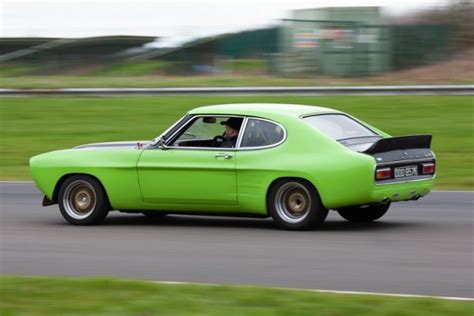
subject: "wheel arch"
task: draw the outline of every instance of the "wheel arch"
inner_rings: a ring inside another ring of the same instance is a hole
[[[92,178],[97,181],[104,191],[105,195],[106,196],[108,205],[111,206],[108,193],[101,180],[95,176],[91,174],[83,173],[70,173],[62,176],[59,179],[56,183],[55,187],[53,191],[52,200],[53,203],[58,203],[58,198],[61,187],[65,181],[69,178],[73,176],[86,176]]]
[[[271,182],[267,188],[266,194],[265,197],[265,202],[267,206],[270,192],[272,188],[278,181],[285,180],[298,180],[304,182],[309,185],[314,189],[324,207],[324,202],[318,189],[316,185],[311,181],[303,177],[295,176],[286,176],[282,177],[279,177],[275,179]],[[267,214],[268,212],[268,206],[267,208]]]

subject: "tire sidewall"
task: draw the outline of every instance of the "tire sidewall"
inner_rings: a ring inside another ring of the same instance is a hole
[[[84,175],[75,175],[66,179],[60,188],[58,198],[58,203],[60,211],[65,220],[71,224],[76,225],[89,225],[100,224],[104,220],[108,213],[110,208],[107,196],[101,184],[97,180],[92,177]],[[83,219],[77,219],[70,216],[66,210],[63,202],[66,191],[68,187],[74,182],[79,180],[84,181],[90,184],[94,190],[96,201],[94,208],[89,216]]]
[[[296,178],[286,178],[284,179],[280,179],[273,183],[269,190],[267,198],[267,211],[277,225],[281,228],[288,230],[307,230],[314,229],[324,221],[329,211],[322,205],[319,194],[312,184],[304,180]],[[278,213],[275,207],[275,201],[278,190],[280,187],[289,182],[295,182],[303,185],[310,194],[311,206],[309,213],[303,220],[297,223],[291,223],[284,220]]]

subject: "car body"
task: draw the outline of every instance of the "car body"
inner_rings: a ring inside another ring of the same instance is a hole
[[[45,196],[44,205],[58,203],[64,217],[73,224],[92,224],[100,222],[110,209],[125,212],[141,212],[151,216],[170,213],[272,216],[281,227],[289,229],[308,229],[322,223],[329,209],[337,210],[346,219],[356,221],[372,221],[384,214],[392,202],[417,199],[430,193],[435,175],[435,157],[430,148],[431,135],[395,137],[339,111],[323,107],[282,104],[228,104],[200,107],[192,110],[161,135],[149,142],[124,142],[91,144],[42,154],[31,158],[30,164],[33,180]],[[221,148],[223,126],[231,117],[241,122],[239,136],[234,148]],[[104,209],[97,218],[91,216],[100,203]],[[71,186],[71,181],[80,187],[66,191],[65,185]],[[304,219],[298,218],[299,212],[305,212]],[[369,217],[361,215],[374,213]]]

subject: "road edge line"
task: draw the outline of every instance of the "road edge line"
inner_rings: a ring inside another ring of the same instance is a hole
[[[419,298],[440,299],[445,300],[468,301],[474,301],[474,298],[459,297],[441,296],[422,295],[414,294],[385,293],[357,291],[341,291],[335,290],[313,289],[297,288],[275,287],[270,286],[269,289],[292,290],[320,293],[347,294],[350,295],[361,295],[384,296],[396,297],[415,298]],[[223,286],[246,287],[266,287],[261,285],[251,285],[229,284],[204,283],[194,282],[171,281],[150,281],[150,282],[159,284],[180,285],[188,285],[211,286]]]

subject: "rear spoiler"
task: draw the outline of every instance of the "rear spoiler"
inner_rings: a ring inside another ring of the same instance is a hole
[[[432,135],[415,135],[411,136],[405,136],[386,138],[381,139],[376,142],[370,147],[364,151],[364,153],[373,155],[374,154],[396,150],[416,149],[421,148],[430,148],[431,143]]]

